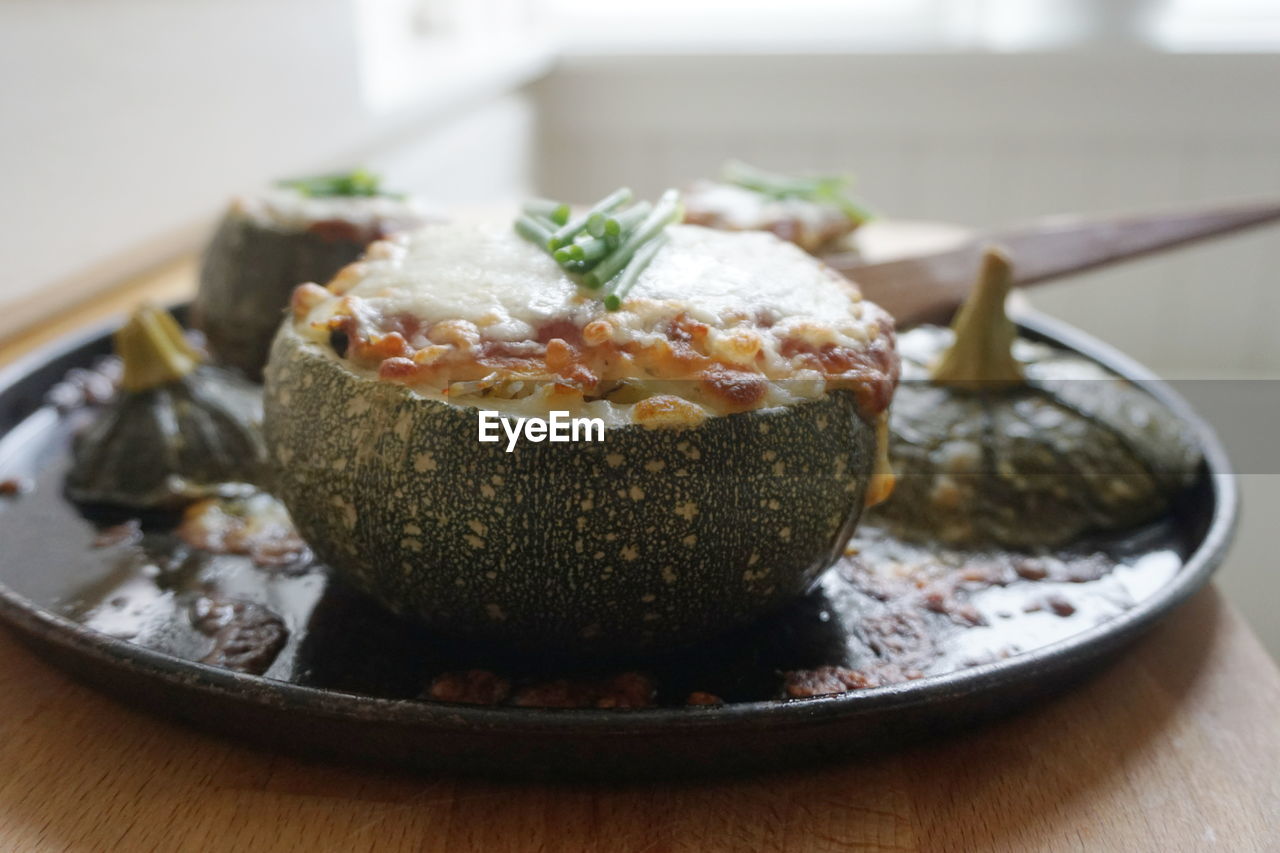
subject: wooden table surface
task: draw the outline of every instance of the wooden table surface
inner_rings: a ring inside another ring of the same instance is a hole
[[[690,783],[614,787],[483,782],[328,766],[260,752],[122,707],[69,680],[0,632],[0,850],[525,850],[691,851],[1010,850],[1280,850],[1280,672],[1235,611],[1211,587],[1183,606],[1111,667],[1067,695],[994,725],[895,753],[801,772]],[[101,298],[58,322],[0,344],[0,364],[78,325],[125,308],[143,295],[174,298],[189,288],[191,266],[184,261]]]

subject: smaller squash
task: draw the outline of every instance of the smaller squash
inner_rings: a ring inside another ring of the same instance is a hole
[[[233,200],[204,255],[197,295],[192,308],[192,325],[204,333],[215,362],[236,370],[259,382],[273,336],[282,319],[294,287],[305,282],[328,282],[338,271],[361,256],[369,243],[422,224],[426,219],[413,202],[383,190],[378,179],[363,170],[282,182],[266,192]]]
[[[999,546],[1018,550],[1061,546],[1088,532],[1120,530],[1159,517],[1194,479],[1200,460],[1198,449],[1178,419],[1147,393],[1082,357],[1017,337],[1017,330],[1003,308],[1013,278],[1008,260],[997,251],[989,251],[975,289],[956,317],[951,330],[923,326],[899,337],[904,372],[890,418],[890,459],[897,478],[895,492],[869,519],[900,538],[963,547]]]
[[[730,161],[724,165],[718,181],[701,180],[692,185],[684,195],[686,223],[733,231],[756,230],[768,231],[812,254],[831,250],[869,219],[869,214],[848,196],[850,180],[845,177],[783,175],[761,170],[737,161]]]
[[[67,495],[76,502],[142,509],[172,509],[198,497],[239,492],[261,475],[266,454],[261,439],[261,395],[256,386],[234,375],[202,363],[202,356],[187,342],[174,318],[161,308],[143,304],[115,335],[115,348],[124,365],[121,385],[114,398],[75,440],[72,465],[65,481]]]

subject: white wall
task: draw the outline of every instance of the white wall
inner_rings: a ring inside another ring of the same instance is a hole
[[[336,0],[261,3],[186,1],[182,2],[22,2],[5,4],[0,32],[0,110],[6,129],[0,137],[0,162],[9,163],[6,195],[10,202],[2,240],[7,270],[4,295],[14,296],[80,271],[86,265],[156,239],[203,216],[233,189],[329,156],[359,142],[351,120],[358,115],[354,43],[344,26],[345,4]],[[303,33],[297,23],[303,15],[308,23]]]
[[[418,74],[418,84],[380,96],[369,84],[370,52],[386,59],[360,22],[373,4],[347,0],[12,0],[0,6],[0,163],[4,163],[5,220],[0,239],[6,274],[0,282],[0,305],[42,292],[52,298],[78,295],[194,245],[231,193],[255,187],[274,178],[364,161],[389,168],[388,181],[446,202],[511,196],[525,183],[531,120],[527,103],[505,94],[544,69],[548,56],[539,45],[494,45],[502,51],[444,49],[451,41],[430,39],[426,56],[414,56],[411,45],[398,45],[396,59]]]
[[[1138,209],[1280,193],[1280,56],[1202,56],[1132,51],[1095,54],[577,57],[537,85],[540,127],[539,190],[553,196],[592,199],[623,181],[648,194],[714,172],[731,155],[773,168],[855,171],[862,197],[890,217],[943,219],[981,227],[1049,213]],[[1076,278],[1035,293],[1035,304],[1119,346],[1165,375],[1280,377],[1280,227]],[[1262,408],[1230,404],[1207,412],[1234,441],[1238,469],[1246,475],[1245,526],[1221,582],[1276,654],[1280,654],[1280,584],[1272,519],[1280,513],[1280,456],[1257,438],[1280,422],[1280,382],[1228,388],[1227,399],[1266,395]],[[1206,386],[1187,386],[1193,397],[1213,397]]]
[[[1280,192],[1280,57],[1167,55],[1149,53],[1103,56],[1085,54],[892,56],[592,58],[566,62],[540,85],[541,189],[571,197],[594,197],[623,178],[647,192],[715,171],[729,155],[783,169],[854,170],[862,196],[885,215],[949,220],[977,226],[1066,211],[1121,210]],[[1159,367],[1268,370],[1280,368],[1280,337],[1274,333],[1280,300],[1271,272],[1280,267],[1280,241],[1271,233],[1140,265],[1044,292],[1040,304],[1126,346]],[[1214,339],[1165,334],[1166,321],[1213,318],[1226,334]]]

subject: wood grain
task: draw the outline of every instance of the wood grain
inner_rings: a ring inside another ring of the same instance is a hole
[[[1280,850],[1280,673],[1234,610],[1211,587],[1180,609],[1109,669],[1071,693],[995,725],[899,752],[801,772],[691,783],[615,787],[482,782],[330,766],[250,750],[119,705],[69,680],[0,632],[0,828],[0,850],[547,850],[667,851]],[[122,310],[142,295],[168,299],[190,285],[189,263],[117,291],[48,329],[0,345],[0,364],[79,323]]]
[[[823,256],[827,263],[857,282],[864,296],[891,312],[900,327],[945,320],[969,293],[988,247],[1000,247],[1012,261],[1014,286],[1026,287],[1267,224],[1280,220],[1280,201],[1274,200],[1198,206],[1194,209],[1119,216],[1055,216],[976,234],[966,244],[927,254],[915,254],[885,262],[871,263],[858,252]]]
[[[55,319],[45,321],[34,327],[26,327],[25,319],[30,312],[23,306],[4,306],[16,318],[23,318],[23,323],[12,325],[4,317],[0,317],[0,367],[31,351],[54,341],[86,325],[109,317],[122,316],[145,298],[164,304],[193,296],[198,258],[193,255],[185,255],[137,277],[100,291],[89,301],[61,310]],[[21,332],[2,334],[5,328],[20,328]]]
[[[802,772],[693,783],[625,787],[524,785],[438,778],[329,766],[249,750],[115,704],[49,669],[6,635],[0,635],[0,760],[8,771],[0,784],[0,849],[369,850],[847,851],[852,850],[1272,850],[1280,846],[1280,733],[1276,727],[1280,675],[1239,618],[1211,588],[1179,611],[1115,665],[1079,690],[996,725],[905,751]]]

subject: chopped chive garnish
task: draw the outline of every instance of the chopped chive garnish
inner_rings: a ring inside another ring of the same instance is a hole
[[[682,218],[683,210],[677,190],[667,190],[642,222],[631,231],[616,249],[600,261],[598,265],[584,276],[584,285],[596,290],[616,275],[628,264],[638,249],[658,235],[669,224]]]
[[[611,249],[608,240],[604,238],[586,237],[580,234],[574,244],[581,253],[580,259],[592,264],[602,259]]]
[[[628,209],[610,214],[600,213],[591,214],[587,226],[587,232],[596,238],[618,237],[632,229],[646,217],[651,209],[651,205],[647,202],[640,202]]]
[[[860,224],[870,218],[869,212],[851,199],[847,193],[853,181],[847,176],[793,176],[770,172],[753,167],[739,161],[730,161],[723,166],[722,177],[726,182],[778,199],[793,198],[837,206],[852,221]]]
[[[518,233],[547,252],[564,271],[574,276],[582,287],[606,291],[601,297],[607,310],[617,310],[644,269],[667,241],[666,226],[683,218],[683,207],[677,190],[667,190],[655,205],[642,201],[620,210],[631,198],[630,190],[623,188],[607,196],[582,215],[557,225],[553,217],[568,206],[555,201],[536,199],[524,204],[514,226]]]
[[[304,195],[314,197],[368,197],[379,196],[400,197],[399,195],[382,191],[380,178],[366,169],[359,168],[348,172],[280,180],[275,185],[285,188],[293,189]]]
[[[620,237],[629,233],[644,221],[653,208],[648,202],[640,202],[635,205],[608,218],[605,225],[606,236]]]
[[[515,229],[520,235],[537,244],[545,246],[551,234],[551,229],[534,217],[526,214],[517,218],[515,222]]]
[[[545,218],[557,227],[565,225],[571,214],[571,209],[569,204],[546,199],[536,198],[526,201],[522,206],[522,212],[533,216]]]
[[[629,292],[634,286],[641,274],[668,240],[665,234],[660,233],[636,251],[630,262],[614,280],[609,291],[604,298],[604,305],[608,311],[617,311]]]
[[[575,261],[580,261],[584,260],[584,254],[580,246],[576,244],[571,244],[555,250],[552,257],[559,263],[563,265]]]
[[[874,218],[874,214],[867,208],[857,203],[846,196],[842,195],[832,201],[839,206],[850,221],[858,224],[862,224]]]
[[[632,196],[631,190],[625,187],[614,191],[591,207],[587,212],[578,217],[571,219],[559,228],[551,237],[547,245],[548,249],[552,251],[572,241],[579,233],[585,229],[592,214],[597,213],[607,213],[628,202]]]
[[[574,242],[556,249],[552,254],[553,258],[562,265],[571,262],[582,262],[588,269],[604,257],[616,247],[616,242],[612,243],[608,238],[597,238],[586,236],[585,232],[575,238]]]

